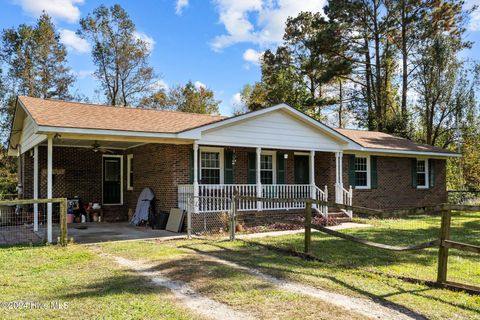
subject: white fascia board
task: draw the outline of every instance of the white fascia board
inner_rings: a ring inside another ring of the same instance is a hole
[[[233,147],[256,148],[268,149],[279,150],[285,150],[300,151],[304,151],[308,150],[308,151],[331,152],[341,152],[343,149],[325,148],[300,148],[292,146],[287,146],[283,147],[279,146],[272,146],[263,144],[261,145],[256,144],[254,140],[251,144],[246,144],[230,143],[227,145],[224,143],[217,143],[213,142],[203,143],[201,139],[197,141],[199,145],[217,146],[226,147]]]
[[[353,148],[345,149],[343,153],[350,154],[354,154],[360,152],[369,153],[367,154],[387,155],[407,157],[408,156],[424,156],[434,158],[439,158],[462,157],[462,154],[456,153],[448,153],[434,152],[420,151],[398,150],[389,149],[371,148],[366,148],[362,147],[360,148]]]
[[[172,139],[179,138],[177,133],[166,133],[144,132],[131,131],[117,130],[99,129],[77,128],[54,127],[50,126],[38,126],[38,133],[46,134],[51,133],[66,133],[70,134],[93,135],[100,135],[119,136],[123,136],[139,138],[170,138]]]

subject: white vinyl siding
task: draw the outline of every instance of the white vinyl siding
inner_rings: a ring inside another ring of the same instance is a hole
[[[279,110],[271,113],[255,117],[224,127],[209,130],[203,133],[199,142],[202,144],[213,145],[222,145],[252,147],[259,146],[263,148],[299,150],[341,150],[342,146],[336,140],[319,129],[314,127],[287,114],[283,111]]]
[[[41,135],[33,133],[36,131],[37,127],[35,123],[31,117],[27,116],[24,120],[23,127],[20,139],[21,151],[23,153],[31,149],[31,148],[47,139],[47,135]]]

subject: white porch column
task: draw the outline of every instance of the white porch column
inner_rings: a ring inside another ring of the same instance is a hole
[[[193,201],[194,205],[194,213],[198,213],[199,211],[199,193],[198,172],[198,152],[199,148],[198,143],[196,140],[193,145],[193,175],[193,193],[194,197]]]
[[[52,178],[53,172],[53,158],[52,160],[53,152],[53,137],[48,135],[47,154],[47,198],[50,199],[53,197],[53,186],[52,182],[53,182]],[[52,243],[52,203],[48,203],[47,206],[47,242]]]
[[[262,193],[261,174],[261,148],[257,146],[256,151],[256,185],[257,197],[262,197]],[[259,201],[257,201],[257,211],[263,210],[262,209],[262,207],[263,203]]]
[[[315,151],[311,150],[310,152],[309,159],[309,168],[310,170],[309,175],[309,179],[311,187],[311,195],[310,195],[312,199],[315,199],[315,186],[316,188],[315,179]]]
[[[34,161],[33,176],[34,174],[33,181],[33,196],[34,200],[38,200],[38,145],[34,147]],[[38,205],[36,202],[34,205],[34,232],[38,232]]]
[[[339,203],[343,203],[343,152],[337,152],[335,153],[336,161],[336,179],[335,186],[336,202]]]

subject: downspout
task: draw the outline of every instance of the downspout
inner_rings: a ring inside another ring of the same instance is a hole
[[[23,171],[24,173],[24,157],[22,157],[21,148],[21,147],[20,143],[17,147],[18,151],[17,170],[17,182],[18,180],[17,187],[17,191],[18,197],[19,199],[23,199],[23,194],[24,176]]]

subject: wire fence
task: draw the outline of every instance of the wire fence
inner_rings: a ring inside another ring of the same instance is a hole
[[[224,235],[232,231],[232,210],[230,209],[219,210],[216,208],[231,208],[231,199],[227,197],[201,196],[196,197],[192,196],[186,197],[187,225],[187,230],[189,234],[200,235]],[[195,208],[203,208],[202,212],[198,212]]]
[[[480,205],[480,190],[449,190],[448,192],[447,190],[448,199],[448,203],[453,204],[474,205]]]
[[[0,201],[0,245],[35,244],[57,241],[62,244],[66,243],[66,199],[42,199],[40,200],[4,200]],[[51,205],[51,219],[49,219],[48,210]]]

